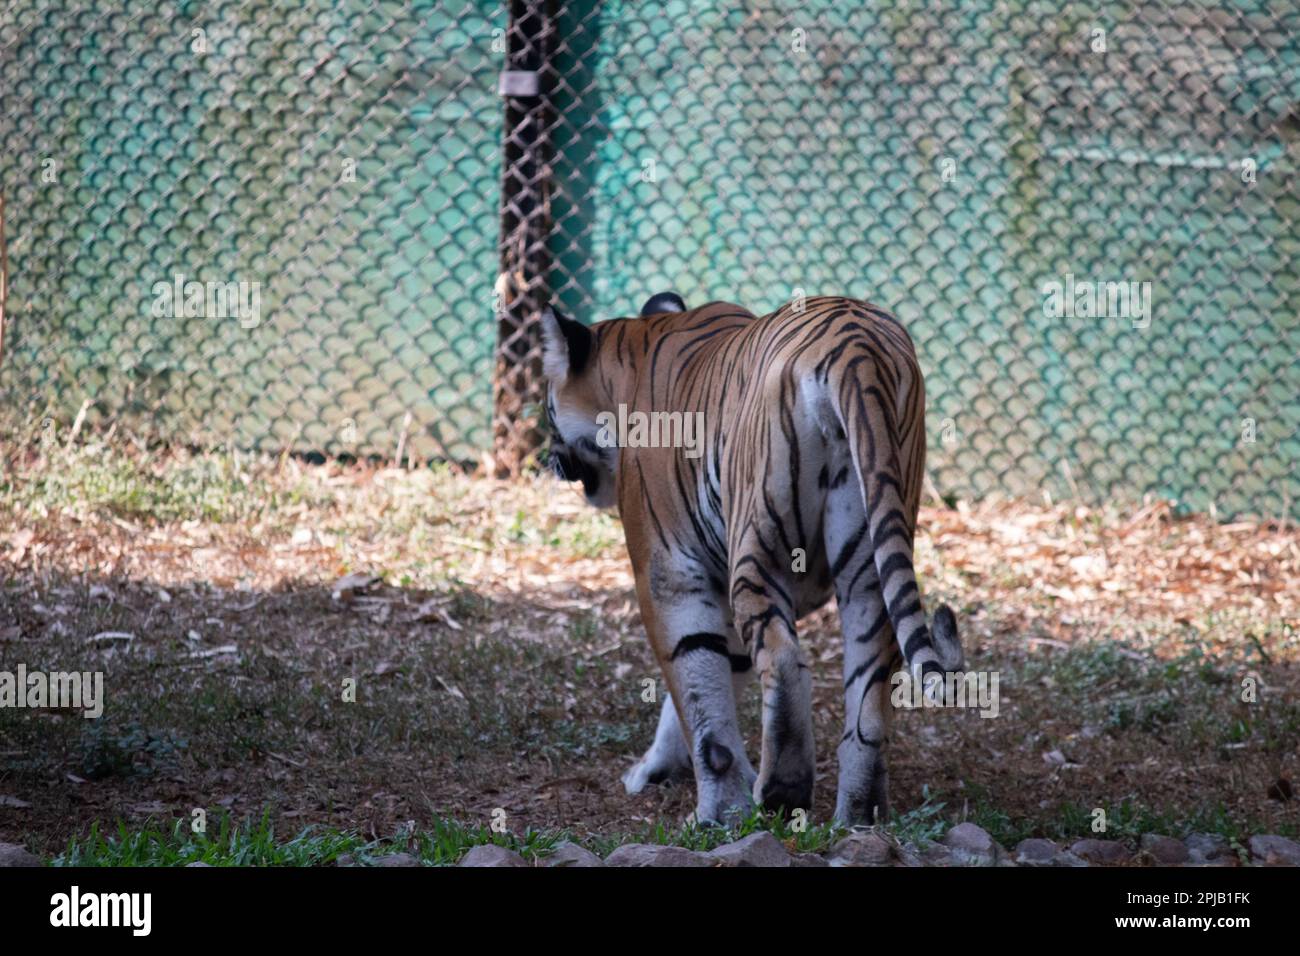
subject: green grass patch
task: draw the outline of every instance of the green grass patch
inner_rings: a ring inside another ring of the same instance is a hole
[[[405,852],[429,866],[455,866],[472,847],[491,844],[511,849],[529,860],[545,859],[564,841],[580,844],[603,857],[625,843],[647,843],[707,851],[765,829],[800,852],[823,853],[846,833],[842,828],[829,824],[805,826],[756,810],[734,827],[700,826],[659,822],[633,833],[579,839],[567,830],[527,830],[521,834],[493,831],[488,825],[470,826],[451,819],[436,819],[429,828],[398,832],[382,840],[365,839],[356,832],[311,825],[285,838],[271,823],[269,812],[257,820],[234,821],[227,813],[210,822],[205,833],[194,833],[188,821],[178,818],[169,826],[150,825],[132,829],[123,822],[105,833],[95,824],[84,838],[70,841],[65,850],[49,862],[53,866],[182,866],[199,862],[214,866],[333,866],[345,854],[362,867],[392,853]]]
[[[556,844],[566,838],[565,833],[528,830],[522,835],[493,832],[488,826],[472,827],[448,820],[436,820],[430,829],[396,833],[385,839],[367,840],[355,832],[316,826],[307,827],[286,838],[277,832],[266,813],[261,819],[236,822],[226,813],[210,822],[205,833],[194,833],[188,821],[177,819],[170,827],[150,826],[134,830],[121,821],[113,831],[103,832],[95,824],[85,838],[71,841],[65,850],[51,861],[52,866],[128,867],[133,866],[182,866],[199,862],[214,866],[317,866],[334,864],[347,853],[357,865],[370,865],[378,858],[404,851],[427,865],[454,865],[475,845],[494,844],[514,850],[529,859],[552,853]]]
[[[640,830],[621,835],[595,838],[589,842],[589,848],[603,857],[625,843],[641,843],[679,847],[705,852],[743,838],[755,832],[768,831],[783,842],[792,841],[797,852],[817,853],[825,851],[847,832],[834,823],[813,824],[784,819],[781,815],[755,808],[741,821],[729,827],[658,821]]]
[[[0,505],[37,517],[60,512],[77,515],[96,514],[105,517],[152,523],[188,520],[222,523],[252,520],[302,504],[323,505],[322,489],[303,483],[291,485],[264,477],[267,462],[218,451],[194,454],[170,450],[158,453],[129,451],[119,446],[93,443],[66,448],[58,446],[48,449],[32,468],[0,474]]]

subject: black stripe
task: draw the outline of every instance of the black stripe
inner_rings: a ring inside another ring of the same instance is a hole
[[[921,611],[921,606],[914,581],[909,581],[900,589],[900,593],[889,604],[889,613],[896,626],[913,614]],[[906,600],[910,596],[910,601]]]
[[[878,667],[873,673],[869,679],[867,684],[863,691],[864,699],[867,692],[876,684],[886,680],[889,676],[891,669],[891,665],[887,663]]]
[[[845,679],[845,688],[850,686],[875,663],[879,656],[879,651],[866,659]]]
[[[903,649],[906,659],[910,661],[916,652],[924,648],[932,646],[930,638],[926,628],[921,627],[906,643]]]
[[[705,650],[728,657],[727,640],[723,635],[706,632],[697,632],[683,637],[678,641],[671,655],[672,660],[696,650]]]
[[[865,522],[857,528],[857,529],[845,544],[840,553],[834,560],[830,572],[832,577],[838,578],[847,565],[868,530]]]
[[[876,619],[864,634],[856,640],[860,643],[867,643],[874,639],[885,626],[889,623],[888,612],[883,606]]]
[[[907,555],[901,552],[896,552],[885,559],[878,568],[879,577],[882,587],[887,586],[890,577],[896,572],[912,570],[912,564]]]

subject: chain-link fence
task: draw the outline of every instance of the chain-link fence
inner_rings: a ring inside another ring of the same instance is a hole
[[[672,287],[690,302],[732,299],[762,314],[802,294],[854,294],[893,310],[912,329],[928,376],[932,474],[941,492],[1170,497],[1195,510],[1300,517],[1300,281],[1293,263],[1300,248],[1300,8],[1292,2],[1157,0],[1089,5],[1044,0],[667,2],[325,3],[110,4],[18,0],[0,26],[3,158],[11,280],[5,395],[68,416],[88,397],[100,414],[127,414],[188,437],[387,455],[401,442],[415,455],[470,459],[494,447],[500,470],[514,470],[536,440],[527,412],[538,391],[535,313],[549,299],[586,321],[631,313],[647,295]],[[261,281],[258,325],[160,309],[154,287],[178,274],[199,281]]]
[[[88,399],[91,415],[127,420],[134,430],[187,441],[392,456],[400,445],[415,456],[472,459],[487,443],[492,369],[492,285],[497,272],[501,113],[492,30],[502,31],[505,16],[496,3],[427,3],[103,0],[8,0],[0,17],[0,178],[6,197],[10,278],[4,397],[67,424]]]

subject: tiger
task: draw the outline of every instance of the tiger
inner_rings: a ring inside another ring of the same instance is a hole
[[[905,668],[931,701],[942,699],[942,676],[965,666],[954,613],[942,604],[928,627],[916,579],[913,547],[925,461],[924,384],[911,338],[896,317],[866,301],[816,296],[761,316],[721,300],[688,309],[680,296],[666,291],[647,300],[639,315],[585,325],[548,306],[540,315],[550,465],[562,480],[579,482],[590,505],[618,508],[645,631],[667,687],[652,744],[621,780],[632,795],[651,784],[695,778],[695,822],[730,825],[755,810],[811,813],[815,772],[811,670],[797,639],[796,622],[836,596],[843,640],[844,731],[837,747],[838,781],[834,820],[846,826],[872,825],[888,815],[886,749],[892,724],[888,691],[896,671]],[[622,441],[610,434],[609,423],[627,410],[703,416],[701,446],[693,456],[664,443]],[[761,690],[761,744],[757,771],[748,758],[735,707],[755,673]]]

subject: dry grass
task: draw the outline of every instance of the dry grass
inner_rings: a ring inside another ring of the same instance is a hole
[[[105,671],[108,705],[100,721],[57,712],[0,710],[0,835],[50,853],[97,822],[170,820],[198,807],[295,824],[317,822],[380,836],[406,821],[453,819],[477,827],[503,807],[512,831],[536,826],[611,837],[678,820],[691,808],[690,787],[624,795],[617,777],[649,741],[657,708],[640,700],[644,678],[657,676],[641,631],[617,519],[586,509],[575,490],[545,477],[513,485],[434,470],[412,472],[171,453],[152,455],[92,444],[9,457],[0,487],[0,668]],[[1028,835],[1066,836],[1086,832],[1094,808],[1106,809],[1114,835],[1144,831],[1297,832],[1297,803],[1281,799],[1300,759],[1300,535],[1289,529],[1175,518],[1159,503],[1128,513],[989,502],[976,508],[924,509],[917,555],[926,591],[958,608],[971,667],[1001,674],[1001,715],[929,710],[901,714],[891,755],[892,787],[901,828],[974,818],[1007,842]],[[822,610],[802,630],[814,662],[819,765],[817,820],[829,813],[842,702],[834,610]],[[381,581],[336,598],[334,583],[359,572]],[[1241,702],[1241,681],[1258,678],[1259,702]],[[347,678],[358,681],[357,703],[341,701]]]

